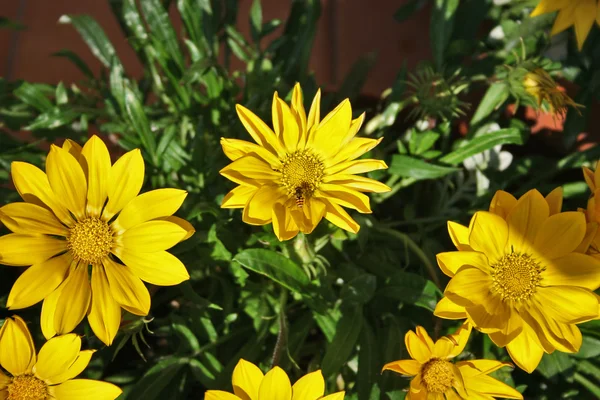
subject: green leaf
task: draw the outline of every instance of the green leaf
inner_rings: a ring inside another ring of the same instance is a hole
[[[65,125],[70,123],[75,119],[79,117],[79,113],[73,110],[67,109],[61,109],[57,107],[45,113],[41,114],[30,124],[26,128],[27,130],[54,129]]]
[[[408,304],[412,304],[433,311],[441,295],[440,291],[433,282],[413,273],[401,271],[395,274],[390,280],[390,284],[378,291],[379,295],[393,299]]]
[[[160,53],[165,52],[179,67],[183,72],[184,68],[184,62],[183,55],[179,46],[176,34],[173,28],[171,21],[167,12],[159,0],[144,0],[139,3],[142,11],[147,22],[153,43],[159,50],[159,57],[163,56]]]
[[[150,125],[139,98],[137,94],[126,84],[124,84],[123,89],[125,110],[127,115],[145,150],[149,153],[152,163],[156,165],[156,143],[154,135],[150,128]]]
[[[60,51],[53,53],[52,56],[66,58],[72,62],[81,72],[89,78],[91,79],[95,78],[91,70],[85,61],[82,59],[75,53],[69,50],[60,50]]]
[[[60,81],[55,90],[55,94],[56,104],[59,105],[68,103],[68,95],[65,87],[62,81]]]
[[[49,99],[47,95],[55,91],[48,85],[34,84],[23,82],[19,87],[14,90],[14,95],[26,104],[30,105],[40,111],[49,111],[55,107]]]
[[[373,275],[365,273],[360,275],[353,279],[345,285],[343,287],[340,294],[340,298],[358,304],[365,304],[369,302],[375,293],[377,282],[376,277]]]
[[[469,157],[476,155],[497,145],[508,144],[524,144],[522,133],[518,128],[509,128],[487,133],[469,140],[466,145],[462,146],[450,153],[439,159],[443,162],[452,165],[457,165]]]
[[[237,262],[246,268],[269,278],[290,290],[300,293],[306,292],[306,288],[309,284],[309,279],[303,270],[295,263],[281,254],[271,250],[261,249],[246,249],[237,254],[232,260]]]
[[[262,34],[262,13],[261,0],[254,0],[251,7],[250,12],[250,20],[251,34],[254,41],[256,44],[260,41]]]
[[[377,378],[383,364],[379,357],[380,349],[378,340],[372,328],[365,319],[363,322],[363,326],[360,337],[360,347],[358,359],[357,388],[358,395],[360,399],[367,399],[375,386],[376,386]]]
[[[427,162],[423,160],[404,155],[394,155],[388,171],[391,174],[398,175],[402,177],[410,177],[417,180],[426,179],[436,179],[460,170],[459,168],[438,165]]]
[[[441,70],[445,63],[445,53],[452,36],[455,14],[459,4],[459,0],[434,0],[434,5],[431,16],[430,31],[430,42],[433,54],[433,58],[437,69]]]
[[[188,364],[188,360],[183,358],[176,358],[172,357],[160,361],[147,371],[145,375],[139,380],[132,390],[128,393],[126,398],[131,400],[138,399],[142,399],[151,400],[165,398],[160,395],[166,387],[170,385],[179,371]]]
[[[343,313],[342,317],[336,326],[336,332],[332,341],[328,346],[322,361],[322,372],[325,377],[329,377],[340,372],[341,367],[348,361],[355,347],[361,331],[363,322],[362,307],[348,307]]]
[[[432,131],[420,132],[414,130],[411,132],[411,136],[409,144],[410,153],[416,155],[421,155],[431,149],[432,147],[440,137],[440,134]]]
[[[94,55],[108,68],[110,66],[113,59],[118,59],[114,48],[103,30],[94,18],[88,15],[64,15],[59,18],[59,23],[68,24],[72,24],[82,37],[87,44]]]
[[[551,354],[544,354],[541,361],[536,370],[541,373],[545,378],[550,378],[558,374],[563,373],[571,368],[575,365],[575,361],[567,354],[560,352],[556,351]]]
[[[508,99],[510,92],[508,84],[502,82],[492,83],[487,90],[470,122],[471,126],[476,125],[498,108]]]

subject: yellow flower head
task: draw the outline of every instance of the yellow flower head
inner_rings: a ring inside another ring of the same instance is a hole
[[[76,334],[69,334],[51,339],[45,343],[37,356],[33,340],[25,323],[20,317],[16,316],[5,320],[0,330],[0,398],[8,400],[60,400],[83,399],[114,400],[122,393],[121,389],[110,383],[99,381],[83,379],[74,379],[86,369],[94,352],[90,350],[81,351],[81,339]]]
[[[537,7],[531,12],[531,18],[542,14],[559,11],[550,34],[555,35],[565,30],[571,26],[574,26],[579,51],[581,50],[586,39],[594,23],[594,19],[600,25],[600,14],[597,0],[541,0]]]
[[[342,207],[352,208],[362,213],[371,213],[369,198],[361,192],[385,192],[391,190],[387,186],[374,180],[354,175],[388,167],[383,161],[370,159],[355,160],[373,148],[382,140],[355,137],[364,119],[364,114],[353,121],[350,102],[346,99],[321,121],[320,116],[320,90],[316,94],[307,117],[304,108],[301,88],[298,83],[294,88],[290,108],[275,92],[272,105],[273,131],[261,119],[240,104],[236,108],[240,120],[257,144],[241,140],[221,138],[221,143],[225,153],[233,162],[221,170],[221,174],[239,185],[226,195],[222,204],[222,208],[243,208],[243,221],[252,225],[265,225],[272,222],[275,233],[280,240],[289,240],[300,232],[311,233],[323,217],[341,228],[356,233],[360,227]]]
[[[574,102],[565,92],[560,89],[552,77],[542,68],[535,68],[534,70],[527,73],[523,80],[523,84],[525,91],[535,98],[539,108],[543,107],[545,100],[548,105],[552,114],[564,116],[567,111],[569,106],[577,108],[582,106]]]
[[[520,368],[532,373],[537,366],[544,352],[551,353],[556,350],[569,353],[578,352],[583,338],[576,324],[598,317],[598,301],[593,291],[600,287],[600,261],[585,254],[595,233],[595,229],[589,230],[583,212],[560,212],[563,191],[557,189],[545,198],[536,190],[529,191],[518,200],[508,193],[499,190],[492,201],[489,212],[476,212],[468,228],[454,223],[448,225],[451,237],[459,251],[437,254],[439,268],[452,279],[445,290],[445,296],[437,305],[434,315],[451,319],[468,318],[478,330],[488,334],[494,343],[500,347],[506,346],[511,357]]]
[[[82,147],[67,139],[62,147],[52,146],[46,161],[46,173],[29,163],[13,162],[11,168],[13,181],[24,202],[12,203],[0,208],[0,219],[13,233],[0,237],[0,263],[11,266],[30,266],[18,279],[13,286],[7,301],[8,309],[23,309],[44,300],[41,318],[42,330],[46,338],[71,332],[87,314],[90,325],[97,337],[107,344],[111,344],[119,328],[122,308],[134,314],[144,316],[148,314],[150,306],[150,296],[142,281],[157,285],[175,285],[189,278],[188,272],[182,263],[166,250],[190,236],[194,231],[189,223],[172,215],[181,205],[187,194],[184,190],[168,189],[153,190],[138,196],[144,177],[144,164],[140,151],[136,149],[127,153],[112,165],[109,153],[101,139],[94,136]]]
[[[323,376],[320,370],[307,374],[301,378],[292,386],[288,376],[281,368],[275,367],[265,374],[255,365],[241,358],[233,371],[232,382],[234,394],[222,391],[211,390],[206,392],[204,400],[319,400],[344,400],[344,391],[329,395],[324,397],[325,385]]]
[[[417,326],[416,333],[409,330],[405,336],[405,345],[412,359],[390,362],[383,367],[382,371],[389,370],[412,378],[406,400],[423,400],[427,399],[452,400],[483,398],[489,399],[497,397],[512,399],[523,399],[522,395],[513,388],[489,376],[490,373],[511,364],[495,360],[471,360],[454,363],[449,361],[462,352],[468,341],[472,327],[469,323],[465,323],[452,335],[441,338],[434,343],[423,327]]]

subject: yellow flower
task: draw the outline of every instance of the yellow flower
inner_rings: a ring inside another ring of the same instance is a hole
[[[243,208],[243,221],[252,225],[265,225],[272,222],[275,234],[281,241],[293,238],[298,232],[311,233],[323,217],[340,228],[357,233],[359,226],[342,207],[352,208],[362,213],[371,213],[369,197],[360,192],[385,192],[391,190],[387,186],[374,180],[354,175],[388,167],[383,161],[370,159],[355,160],[373,148],[383,139],[371,139],[355,137],[364,119],[364,114],[353,121],[350,102],[346,99],[321,121],[320,116],[320,90],[316,94],[307,117],[304,109],[301,89],[298,83],[294,89],[290,108],[275,92],[272,105],[273,131],[253,113],[239,104],[236,108],[240,120],[257,144],[241,140],[221,138],[221,143],[225,153],[233,162],[221,170],[221,174],[239,185],[226,195],[222,203],[222,208]]]
[[[71,332],[87,314],[90,325],[97,337],[107,344],[111,344],[119,328],[121,317],[121,307],[134,314],[144,316],[148,314],[150,306],[150,296],[142,281],[157,285],[175,285],[189,278],[186,267],[166,250],[190,236],[194,231],[189,223],[172,215],[181,205],[187,194],[184,190],[168,189],[153,190],[138,196],[144,177],[144,164],[140,151],[136,149],[127,153],[111,166],[110,156],[104,142],[94,135],[83,148],[68,139],[61,148],[53,145],[46,161],[46,173],[29,163],[13,162],[11,168],[12,177],[16,188],[25,202],[12,203],[0,208],[0,219],[13,233],[0,237],[0,263],[11,266],[31,266],[15,281],[7,301],[8,309],[23,309],[44,300],[41,317],[42,330],[46,338]]]
[[[465,323],[452,335],[441,338],[434,343],[423,327],[417,326],[416,333],[409,330],[405,336],[405,345],[412,359],[390,362],[383,367],[382,371],[389,370],[403,375],[412,377],[409,392],[406,397],[407,400],[431,400],[490,399],[497,397],[512,399],[523,399],[522,395],[513,388],[489,376],[490,373],[506,366],[513,366],[509,363],[493,360],[470,360],[453,363],[449,360],[457,356],[462,352],[468,341],[472,327],[469,323]]]
[[[565,116],[569,106],[576,108],[584,107],[574,102],[565,92],[560,89],[552,77],[542,68],[537,68],[526,74],[523,80],[523,84],[525,91],[535,98],[537,103],[538,107],[542,108],[545,100],[548,105],[552,114]]]
[[[574,25],[579,50],[581,50],[595,20],[600,24],[600,14],[597,0],[541,0],[537,7],[531,12],[531,17],[533,17],[550,12],[559,11],[551,31],[551,35],[557,34]]]
[[[35,346],[29,331],[24,321],[16,315],[13,319],[7,318],[0,329],[0,395],[0,399],[9,400],[48,400],[52,399],[59,400],[85,399],[104,400],[114,400],[122,393],[121,389],[112,384],[100,381],[74,378],[83,372],[88,365],[94,351],[90,350],[81,351],[81,339],[76,334],[69,334],[51,339],[45,343],[36,358]],[[3,369],[10,375],[4,374]]]
[[[468,228],[452,222],[448,224],[450,235],[459,251],[437,254],[439,267],[451,279],[445,291],[445,297],[436,305],[435,316],[451,319],[468,318],[478,330],[488,334],[494,343],[500,347],[506,347],[511,357],[520,368],[532,372],[538,365],[544,352],[551,353],[556,350],[564,352],[577,352],[581,346],[582,336],[576,324],[598,317],[598,301],[593,291],[600,286],[600,262],[585,253],[595,234],[595,227],[588,229],[584,214],[579,212],[560,212],[562,204],[562,189],[556,189],[545,198],[535,189],[518,198],[499,190],[492,201],[489,212],[476,212]]]
[[[325,387],[325,382],[320,370],[307,374],[301,378],[292,386],[288,376],[280,367],[274,367],[265,376],[257,366],[241,358],[233,371],[232,382],[234,394],[222,391],[210,390],[205,393],[205,400],[330,400],[344,400],[344,391],[329,395],[324,397]]]

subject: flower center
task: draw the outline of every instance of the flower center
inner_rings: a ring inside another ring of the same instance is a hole
[[[49,397],[48,392],[47,385],[42,381],[32,375],[21,375],[13,378],[11,383],[7,386],[8,394],[7,400],[44,400]]]
[[[113,232],[107,223],[97,218],[92,217],[88,217],[75,225],[70,231],[68,238],[68,246],[74,256],[75,260],[85,262],[89,264],[96,264],[109,254],[113,244]]]
[[[302,207],[306,198],[312,196],[314,192],[321,182],[323,175],[324,168],[323,164],[318,157],[308,150],[300,150],[287,155],[283,161],[281,172],[283,184],[287,190],[288,195],[295,198],[297,206]]]
[[[516,301],[527,300],[534,294],[541,279],[540,273],[545,269],[528,254],[511,253],[504,256],[496,264],[492,266],[493,270],[492,276],[493,280],[493,290],[502,297],[502,300],[512,300]]]
[[[433,359],[424,364],[421,370],[422,382],[423,382],[428,392],[435,393],[445,393],[452,387],[454,380],[453,365],[449,361],[438,359]]]

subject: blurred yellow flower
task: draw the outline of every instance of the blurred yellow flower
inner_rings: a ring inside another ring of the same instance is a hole
[[[13,233],[0,237],[0,263],[11,266],[31,266],[15,281],[7,301],[8,309],[23,309],[44,300],[41,318],[42,330],[46,338],[71,332],[87,314],[90,325],[97,337],[109,346],[113,342],[121,320],[121,307],[134,314],[144,316],[148,314],[150,306],[150,296],[142,281],[157,285],[176,285],[190,277],[183,263],[165,250],[190,236],[194,231],[189,223],[172,215],[181,205],[187,194],[184,190],[161,189],[138,195],[144,180],[144,164],[140,151],[136,149],[127,153],[111,166],[110,154],[102,140],[95,135],[82,147],[67,139],[61,148],[53,145],[46,161],[46,173],[29,163],[13,162],[11,168],[12,177],[16,188],[25,202],[12,203],[0,208],[0,219]]]
[[[537,68],[526,74],[523,80],[523,84],[525,91],[535,98],[539,108],[543,108],[545,100],[548,105],[552,114],[564,116],[567,112],[569,106],[576,108],[584,107],[576,103],[562,90],[558,86],[552,77],[542,68]]]
[[[444,273],[452,278],[445,290],[445,297],[436,305],[435,316],[451,319],[468,318],[478,330],[488,334],[496,345],[506,347],[511,357],[520,368],[532,372],[538,365],[544,352],[551,353],[556,350],[569,353],[578,352],[583,338],[576,324],[598,318],[598,301],[594,292],[600,285],[600,261],[585,254],[595,234],[595,227],[586,224],[585,215],[580,212],[560,212],[562,204],[562,189],[556,189],[545,198],[536,190],[529,191],[518,200],[508,193],[499,190],[492,201],[489,212],[476,212],[468,228],[452,222],[448,224],[450,236],[459,251],[437,254],[438,264]]]
[[[452,335],[441,338],[434,343],[423,327],[417,326],[416,333],[409,330],[405,336],[405,345],[412,359],[390,362],[383,367],[382,371],[389,370],[412,378],[406,400],[417,400],[434,399],[438,400],[481,399],[492,399],[496,397],[511,399],[523,399],[522,395],[513,388],[489,376],[490,373],[507,366],[512,367],[510,363],[493,360],[468,360],[454,363],[448,361],[462,353],[468,341],[472,327],[469,323],[465,323]]]
[[[600,25],[600,16],[598,4],[598,0],[541,0],[531,14],[532,17],[551,12],[559,11],[550,34],[553,35],[557,34],[574,25],[579,50],[581,50],[586,39],[595,21]]]
[[[360,192],[385,192],[391,189],[378,181],[355,175],[375,170],[388,168],[384,161],[371,159],[355,160],[379,144],[382,139],[371,139],[355,137],[364,119],[364,114],[353,121],[350,102],[346,99],[321,121],[320,116],[320,90],[316,94],[307,117],[304,107],[301,88],[298,83],[294,89],[290,108],[275,92],[272,105],[273,131],[261,119],[240,104],[236,108],[240,120],[257,144],[241,140],[221,138],[221,143],[225,153],[233,162],[221,170],[221,174],[239,185],[226,195],[222,203],[222,208],[243,208],[243,221],[252,225],[265,225],[272,222],[275,234],[281,240],[291,239],[300,232],[311,233],[323,217],[339,227],[357,233],[359,226],[342,207],[352,208],[362,213],[371,213],[369,197]]]
[[[114,400],[123,392],[116,386],[106,382],[84,379],[74,379],[86,369],[94,351],[90,350],[81,351],[81,339],[75,333],[53,338],[44,344],[37,357],[33,340],[25,323],[20,317],[16,316],[5,320],[0,330],[0,399],[13,400],[66,400],[81,399]]]
[[[265,376],[257,366],[241,358],[233,371],[232,382],[234,394],[222,391],[212,390],[206,391],[205,400],[315,400],[344,400],[344,391],[329,395],[324,397],[325,385],[323,376],[320,370],[307,374],[301,378],[292,386],[288,376],[280,367],[274,367]]]

